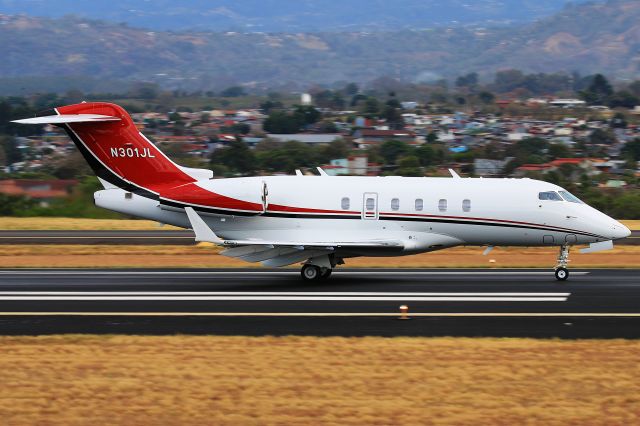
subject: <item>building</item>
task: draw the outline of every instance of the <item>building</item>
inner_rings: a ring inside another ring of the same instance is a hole
[[[78,183],[76,180],[46,180],[24,179],[10,179],[8,180],[0,180],[0,193],[11,195],[25,196],[37,200],[43,206],[47,206],[52,200],[69,196],[72,190]]]
[[[342,139],[343,135],[338,133],[330,134],[312,134],[301,133],[297,134],[268,134],[267,136],[268,138],[278,142],[297,141],[308,144],[328,144],[336,140]]]
[[[570,108],[581,107],[586,105],[586,102],[582,100],[576,99],[556,99],[549,102],[549,105],[557,107],[565,107]]]
[[[413,131],[401,130],[386,130],[364,129],[359,129],[354,132],[353,139],[358,144],[359,148],[363,149],[373,145],[377,145],[390,140],[396,140],[411,143],[416,143],[416,135]]]

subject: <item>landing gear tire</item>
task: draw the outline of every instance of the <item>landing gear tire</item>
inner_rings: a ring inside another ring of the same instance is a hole
[[[322,272],[319,266],[307,264],[302,267],[301,274],[302,278],[306,281],[313,281],[321,279],[322,275]]]
[[[565,281],[569,278],[569,273],[568,269],[563,267],[560,267],[555,270],[555,276],[558,281]]]
[[[333,270],[328,268],[321,272],[321,274],[320,279],[324,280],[328,279],[331,275]]]

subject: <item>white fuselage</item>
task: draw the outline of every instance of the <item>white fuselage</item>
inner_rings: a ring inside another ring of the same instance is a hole
[[[511,245],[530,246],[582,244],[622,238],[628,235],[628,229],[613,219],[585,204],[563,200],[540,200],[539,193],[547,191],[563,191],[561,187],[541,181],[521,179],[374,177],[281,176],[206,180],[197,182],[198,187],[214,193],[254,203],[262,203],[265,207],[264,212],[230,211],[200,211],[203,218],[220,238],[241,240],[338,241],[364,241],[374,239],[392,239],[404,241],[404,249],[399,253],[388,253],[345,250],[341,255],[345,257],[364,255],[398,255],[429,251],[460,245]],[[119,188],[96,192],[96,204],[113,210],[183,227],[190,226],[183,209],[162,205],[157,201],[135,195],[125,198]],[[265,202],[263,195],[265,186],[267,194]]]

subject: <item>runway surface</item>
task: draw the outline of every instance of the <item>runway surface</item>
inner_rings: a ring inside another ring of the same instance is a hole
[[[95,231],[70,231],[66,230],[52,231],[14,231],[2,230],[0,234],[0,244],[101,244],[134,245],[193,245],[195,236],[191,230],[163,230],[141,231],[113,231],[109,230]],[[640,231],[633,231],[630,237],[615,242],[616,245],[640,245]]]
[[[302,335],[379,336],[494,336],[640,338],[640,270],[572,270],[570,280],[559,284],[550,270],[382,270],[338,269],[327,282],[303,283],[297,270],[246,269],[242,270],[151,270],[66,270],[0,270],[0,334],[111,333],[144,334]],[[408,305],[410,320],[399,320],[399,305]]]

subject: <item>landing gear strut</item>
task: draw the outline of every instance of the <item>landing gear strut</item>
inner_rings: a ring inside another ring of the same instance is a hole
[[[328,279],[332,272],[332,268],[324,268],[316,265],[310,264],[306,264],[302,266],[301,274],[302,278],[306,281],[314,281]]]
[[[566,281],[569,276],[569,271],[567,268],[569,261],[569,252],[570,246],[566,245],[561,246],[559,255],[557,259],[558,263],[555,269],[555,276],[558,281]]]

